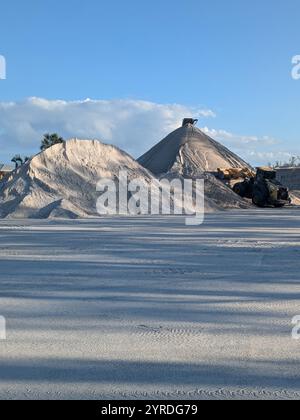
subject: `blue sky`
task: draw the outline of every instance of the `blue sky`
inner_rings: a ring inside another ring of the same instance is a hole
[[[32,0],[3,0],[1,4],[0,25],[0,52],[7,60],[7,80],[0,80],[0,140],[5,147],[0,160],[7,160],[12,153],[33,153],[37,149],[41,133],[52,130],[59,131],[66,136],[79,135],[90,137],[99,134],[104,140],[114,142],[137,156],[154,143],[180,120],[183,113],[211,110],[216,117],[201,118],[199,126],[204,128],[253,163],[280,158],[286,155],[300,153],[300,120],[299,116],[300,94],[300,82],[291,78],[292,57],[300,53],[300,35],[299,30],[300,0],[256,0],[249,2],[238,0],[155,0],[149,1],[125,0],[88,0],[84,1]],[[74,100],[77,104],[76,119],[82,114],[81,127],[72,128]],[[112,115],[108,117],[102,101],[99,106],[98,101],[107,100]],[[63,108],[53,101],[58,99],[65,101]],[[42,103],[28,99],[33,97],[46,100]],[[139,126],[133,129],[128,122],[133,121]],[[89,103],[87,112],[86,97],[95,100]],[[123,113],[114,120],[114,112]],[[155,123],[150,123],[155,109]],[[126,109],[130,117],[126,124]],[[55,114],[60,117],[55,126]],[[146,114],[147,103],[151,112]],[[143,137],[144,129],[150,132]],[[159,109],[162,113],[160,122]]]

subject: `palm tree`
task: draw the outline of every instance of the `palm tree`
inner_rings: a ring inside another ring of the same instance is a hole
[[[15,169],[19,168],[18,167],[23,165],[24,161],[21,157],[20,155],[15,155],[12,159],[11,161],[14,163],[15,163]]]
[[[41,151],[44,151],[53,146],[57,144],[60,144],[65,142],[65,140],[56,133],[51,134],[47,133],[48,134],[45,134],[41,144]]]
[[[18,165],[17,163],[16,156],[15,156],[11,159],[11,163],[12,161],[15,165],[15,169],[17,169]]]
[[[26,157],[23,158],[19,155],[15,155],[11,160],[11,162],[15,163],[15,169],[19,168],[20,167],[29,161],[31,158],[26,156]]]

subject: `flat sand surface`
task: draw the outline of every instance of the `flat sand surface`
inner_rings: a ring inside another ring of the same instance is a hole
[[[99,220],[67,221],[44,221],[38,220],[0,221],[0,314],[7,319],[7,341],[0,341],[0,398],[9,399],[89,399],[114,398],[197,399],[300,398],[300,341],[292,339],[292,318],[300,313],[300,209],[235,211],[207,215],[204,226],[186,228],[183,217],[108,218]]]

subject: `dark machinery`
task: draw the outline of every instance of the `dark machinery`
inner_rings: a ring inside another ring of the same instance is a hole
[[[283,207],[286,205],[291,204],[291,200],[288,188],[283,186],[276,178],[276,171],[271,168],[266,167],[262,167],[257,169],[255,177],[248,178],[234,185],[233,191],[242,197],[251,199],[256,206],[261,207],[271,206],[278,207]]]
[[[183,125],[183,127],[190,124],[192,125],[196,125],[198,123],[198,119],[188,118],[184,118],[186,119],[183,119],[182,127]]]

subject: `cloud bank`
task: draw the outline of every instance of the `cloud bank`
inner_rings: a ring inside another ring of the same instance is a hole
[[[141,154],[154,143],[179,126],[184,116],[214,117],[214,113],[210,110],[193,108],[175,104],[163,105],[144,101],[132,100],[94,100],[74,101],[70,102],[59,100],[52,101],[40,98],[30,98],[21,102],[0,102],[0,142],[7,147],[6,155],[18,152],[24,154],[37,152],[42,137],[45,132],[57,132],[67,139],[74,137],[86,139],[98,139],[105,142],[112,143],[124,149],[136,157]]]
[[[56,132],[66,138],[98,139],[104,142],[113,143],[137,158],[170,132],[179,127],[183,117],[198,117],[202,119],[217,117],[212,110],[185,106],[178,104],[160,104],[138,100],[94,100],[74,101],[52,100],[32,97],[20,102],[0,102],[0,142],[2,150],[0,156],[0,161],[8,162],[14,154],[31,155],[38,152],[43,134],[47,132]],[[233,134],[225,130],[203,127],[204,131],[215,139],[220,141],[237,152],[241,152],[241,157],[264,160],[264,156],[254,153],[263,153],[258,147],[271,146],[277,143],[275,139],[268,137],[242,136]]]

